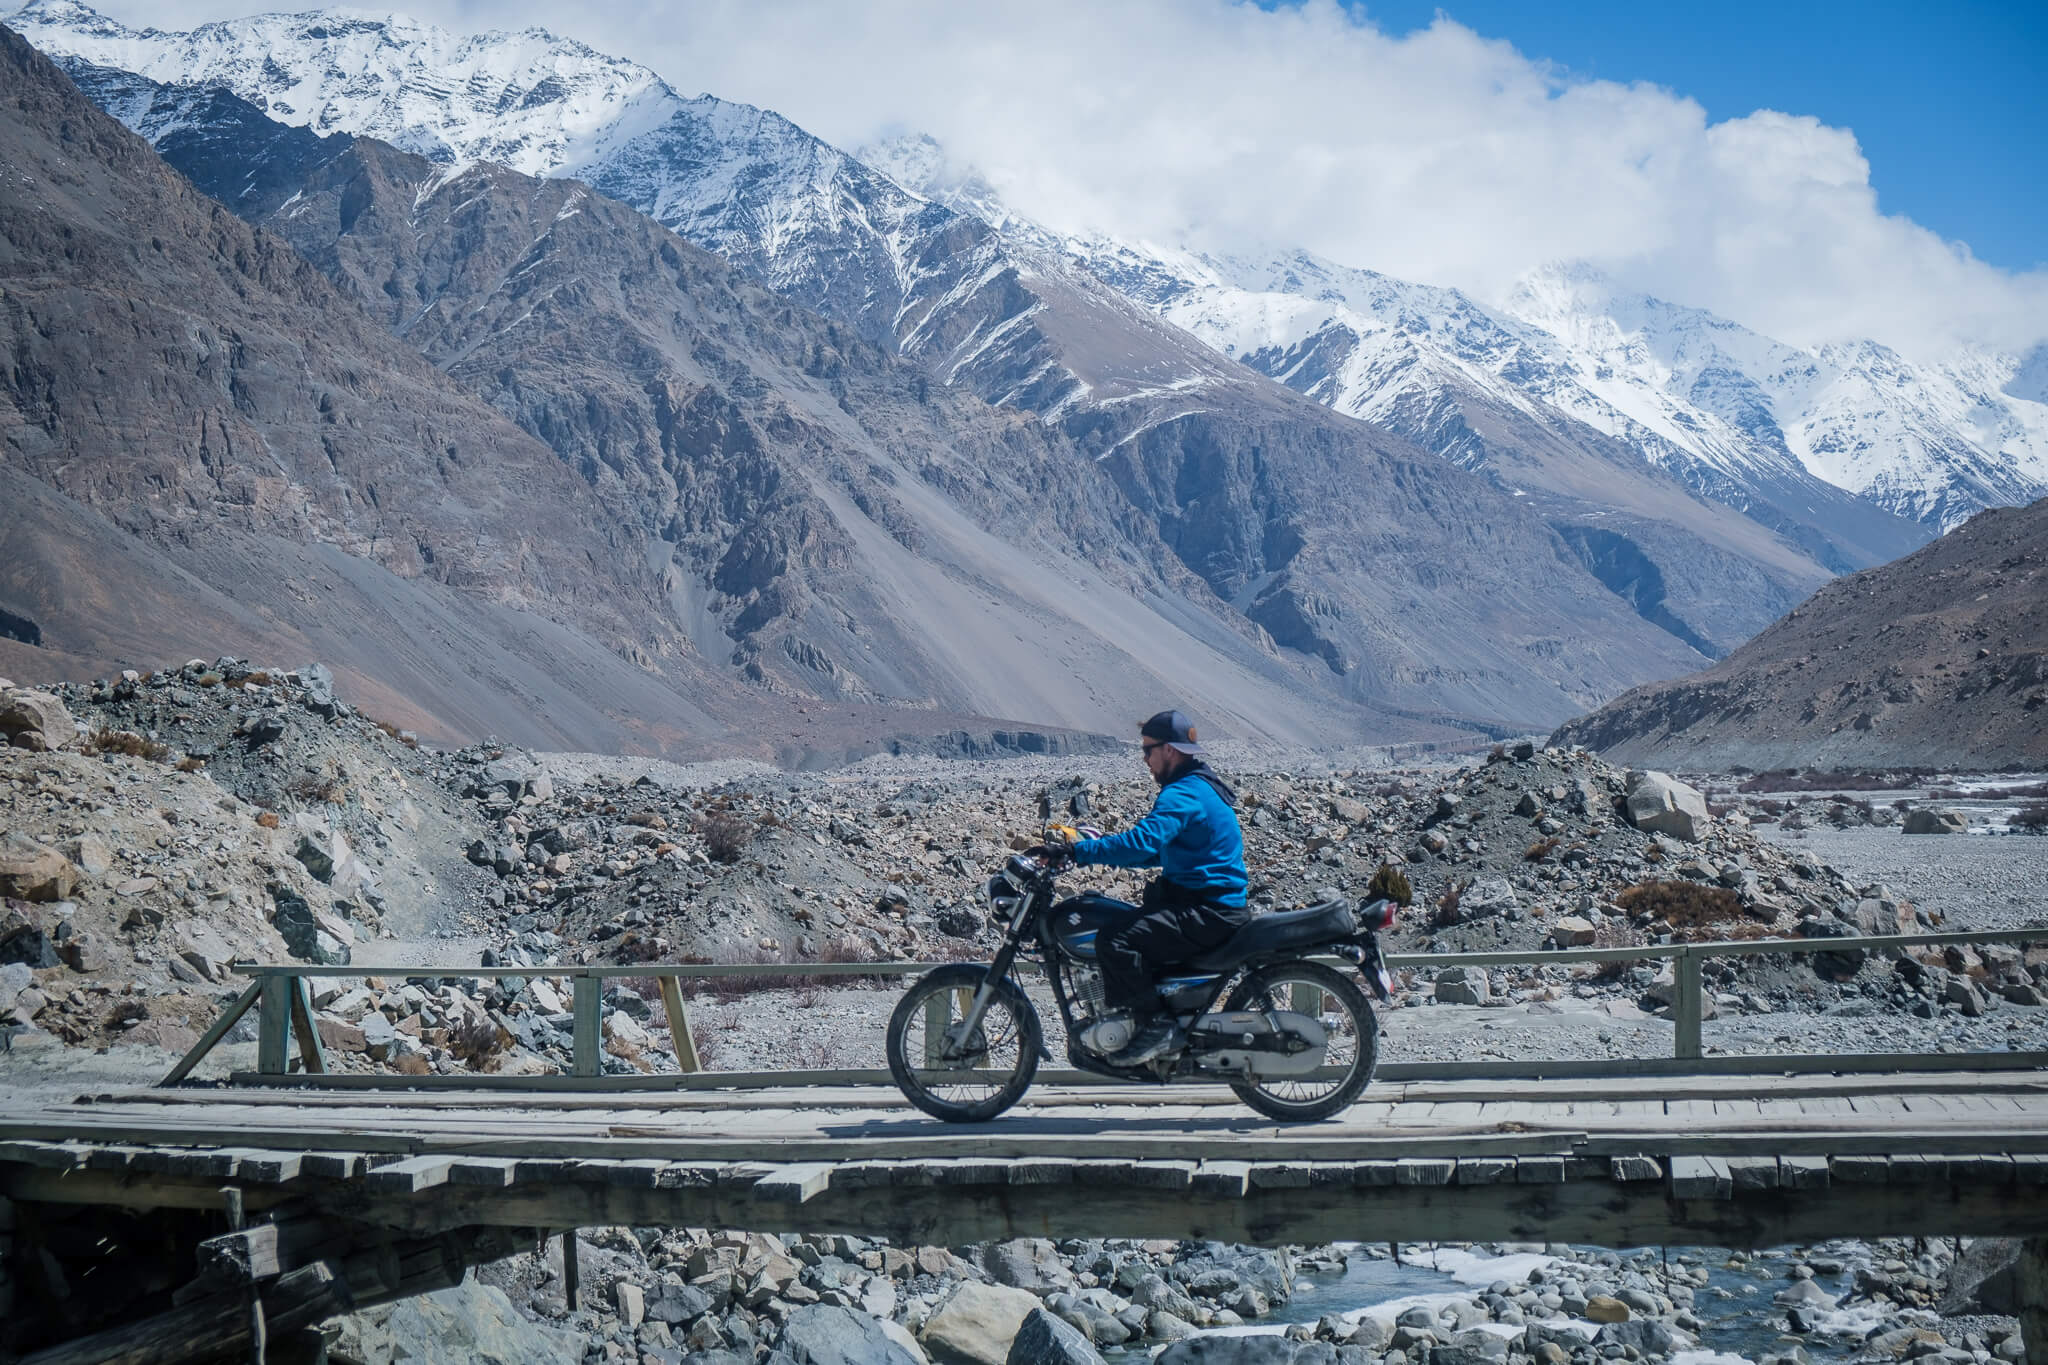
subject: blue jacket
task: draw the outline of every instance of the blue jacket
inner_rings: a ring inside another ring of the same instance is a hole
[[[1149,814],[1123,833],[1075,843],[1073,851],[1077,864],[1140,868],[1157,866],[1166,880],[1202,894],[1206,899],[1237,907],[1245,906],[1247,882],[1241,829],[1232,806],[1209,780],[1190,770],[1162,788]]]

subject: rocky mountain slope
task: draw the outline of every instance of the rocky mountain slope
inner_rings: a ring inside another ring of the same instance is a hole
[[[1112,320],[1138,323],[1215,376],[1070,411],[1056,424],[993,415],[795,309],[755,309],[750,321],[714,332],[715,348],[744,352],[744,366],[706,378],[705,299],[759,290],[709,267],[683,273],[660,260],[688,249],[614,203],[491,169],[457,171],[405,157],[365,171],[364,153],[298,147],[310,176],[287,193],[273,165],[260,192],[231,159],[252,110],[219,117],[219,94],[77,68],[100,100],[136,122],[227,201],[284,233],[414,341],[608,488],[645,484],[649,533],[674,521],[672,474],[648,467],[682,422],[651,396],[657,383],[712,387],[750,416],[753,462],[791,458],[754,409],[796,414],[842,504],[803,523],[819,538],[878,521],[857,550],[887,575],[847,572],[848,559],[801,564],[811,588],[715,614],[750,590],[698,589],[681,617],[701,644],[730,637],[736,666],[811,690],[900,696],[932,681],[1000,679],[1007,692],[947,704],[1102,725],[1117,667],[1068,648],[1044,612],[1081,616],[1090,635],[1129,646],[1237,732],[1300,737],[1303,703],[1275,699],[1272,679],[1366,704],[1374,734],[1412,734],[1445,716],[1510,727],[1590,701],[1641,674],[1683,667],[1700,656],[1607,591],[1563,540],[1513,501],[1401,444],[1258,380],[1118,300]],[[875,616],[855,594],[881,577],[897,587],[888,614],[929,639],[852,641],[842,622]],[[968,634],[962,623],[981,619],[1021,587],[1032,598],[1016,628]],[[1158,361],[1158,347],[1103,346],[1099,376]],[[903,552],[908,541],[977,585],[965,598]],[[629,252],[629,287],[590,286],[598,255]],[[1016,541],[1066,548],[1076,565],[1018,560]],[[834,454],[832,449],[921,442],[916,471],[896,453]],[[698,545],[649,546],[676,565],[707,561]],[[1104,336],[1076,331],[1061,353],[1085,358]],[[993,431],[1007,444],[969,469],[945,451],[988,452]],[[719,423],[695,423],[688,440],[727,442]],[[918,674],[922,661],[951,633],[955,652]],[[1018,692],[1049,673],[1064,693]],[[581,405],[585,392],[607,393],[595,422]],[[966,502],[974,528],[966,540],[951,503]],[[846,608],[804,616],[821,592]],[[1046,655],[1073,657],[1071,669],[1045,669]],[[1118,586],[1143,604],[1135,613],[1119,605]],[[1220,652],[1224,668],[1190,664]],[[1117,691],[1161,691],[1145,679]]]
[[[2025,507],[1987,511],[1905,559],[1832,582],[1751,642],[1702,674],[1637,689],[1557,731],[1556,742],[1586,745],[1619,762],[1672,764],[1696,771],[1801,766],[1856,768],[1909,765],[2040,768],[2048,759],[2048,498]]]
[[[1229,256],[1155,243],[1053,232],[1018,215],[980,175],[954,166],[931,138],[904,135],[860,149],[861,158],[929,198],[985,220],[1010,239],[1074,262],[1218,349],[1336,408],[1392,427],[1470,468],[1492,463],[1511,479],[1519,448],[1561,438],[1575,446],[1612,441],[1646,464],[1786,535],[1837,573],[1903,552],[1927,536],[1899,524],[1902,519],[1942,531],[1984,507],[2024,503],[2048,490],[2048,408],[2032,385],[2028,357],[1964,348],[1936,363],[1915,363],[1872,341],[1810,349],[1787,345],[1700,310],[1619,291],[1591,266],[1565,263],[1531,273],[1499,308],[1489,308],[1453,289],[1417,285],[1289,249]]]

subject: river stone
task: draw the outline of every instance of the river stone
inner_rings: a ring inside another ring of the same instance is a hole
[[[1597,1323],[1610,1324],[1626,1322],[1631,1316],[1631,1311],[1627,1305],[1617,1298],[1605,1295],[1597,1295],[1588,1298],[1583,1315],[1589,1320]]]
[[[1226,1336],[1203,1335],[1186,1339],[1170,1346],[1154,1358],[1153,1365],[1341,1365],[1342,1358],[1337,1347],[1321,1341],[1297,1341],[1276,1335]]]
[[[1075,1288],[1074,1276],[1059,1256],[1052,1242],[1038,1238],[1027,1238],[989,1244],[981,1256],[983,1267],[997,1284],[1042,1294]]]
[[[1595,941],[1597,929],[1590,921],[1580,916],[1573,915],[1560,917],[1553,925],[1552,936],[1560,947],[1569,948],[1591,946]]]
[[[969,1281],[964,1283],[931,1314],[923,1329],[922,1343],[933,1357],[953,1365],[1006,1365],[1009,1346],[1029,1314],[1040,1306],[1036,1297],[1024,1291],[1001,1285],[984,1285]]]
[[[1945,834],[1966,832],[1968,823],[1967,818],[1962,812],[1951,810],[1939,810],[1921,807],[1909,811],[1904,818],[1902,832],[1906,834]]]
[[[779,1348],[801,1365],[921,1365],[917,1357],[890,1337],[876,1319],[847,1308],[815,1303],[795,1310],[785,1324]]]
[[[1491,997],[1490,979],[1482,968],[1453,967],[1445,969],[1438,974],[1434,987],[1434,996],[1441,1004],[1482,1005]]]
[[[1041,1308],[1030,1312],[1011,1344],[1006,1365],[1105,1365],[1103,1358],[1080,1331]]]
[[[519,1315],[500,1288],[473,1282],[361,1311],[338,1320],[342,1331],[333,1348],[337,1355],[360,1360],[383,1361],[493,1360],[524,1365],[581,1365],[585,1348],[581,1334],[532,1323]]]
[[[1669,835],[1692,843],[1703,837],[1712,819],[1702,792],[1663,772],[1632,772],[1628,776],[1625,812],[1630,823],[1641,830]]]

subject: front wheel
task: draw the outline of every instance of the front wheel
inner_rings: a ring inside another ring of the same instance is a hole
[[[1004,978],[997,986],[977,1027],[959,1051],[948,1055],[947,1033],[965,1014],[989,970],[979,965],[957,964],[936,968],[916,980],[899,1001],[890,1018],[886,1038],[886,1054],[891,1075],[907,1099],[923,1111],[947,1122],[981,1122],[997,1117],[1025,1093],[1034,1078],[1041,1048],[1041,1028],[1034,1006],[1015,983]]]
[[[1347,977],[1324,965],[1296,960],[1258,970],[1236,985],[1225,1003],[1226,1010],[1291,1011],[1319,1019],[1327,1034],[1324,1064],[1310,1075],[1245,1079],[1231,1082],[1231,1088],[1246,1104],[1268,1117],[1284,1122],[1315,1121],[1334,1115],[1350,1105],[1370,1080],[1377,1061],[1377,1020],[1362,991]]]

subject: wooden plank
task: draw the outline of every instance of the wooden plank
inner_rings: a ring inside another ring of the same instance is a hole
[[[1248,1182],[1251,1189],[1308,1188],[1311,1184],[1310,1164],[1306,1162],[1254,1162],[1248,1174]]]
[[[631,1188],[662,1188],[662,1178],[676,1163],[660,1158],[637,1158],[605,1163],[603,1178],[606,1183]]]
[[[1677,1156],[1670,1160],[1670,1186],[1673,1197],[1681,1199],[1705,1199],[1724,1200],[1732,1197],[1733,1185],[1732,1174],[1726,1160],[1710,1156]]]
[[[448,1180],[451,1184],[489,1188],[505,1188],[513,1185],[518,1162],[505,1158],[463,1158],[455,1161],[448,1171]]]
[[[1191,1187],[1194,1193],[1229,1198],[1242,1198],[1249,1188],[1249,1173],[1252,1167],[1250,1162],[1222,1160],[1203,1160],[1191,1180]]]
[[[1831,1157],[1829,1162],[1831,1181],[1838,1184],[1887,1184],[1889,1177],[1889,1158],[1878,1154],[1845,1154]]]
[[[2037,1185],[2048,1184],[2048,1154],[2028,1154],[2012,1153],[2015,1183],[2022,1185]]]
[[[1946,1158],[1919,1154],[1892,1155],[1888,1165],[1888,1179],[1893,1184],[1929,1184],[1947,1181],[1948,1172]]]
[[[1780,1188],[1804,1190],[1825,1189],[1830,1186],[1830,1171],[1828,1158],[1824,1156],[1783,1156],[1778,1159]]]
[[[304,1167],[305,1157],[302,1153],[265,1150],[241,1149],[234,1152],[235,1160],[233,1174],[236,1179],[261,1184],[280,1184],[296,1179]]]
[[[1615,1155],[1610,1158],[1610,1178],[1617,1182],[1663,1180],[1665,1173],[1663,1166],[1656,1158],[1639,1154]]]
[[[1403,1186],[1449,1185],[1455,1170],[1457,1160],[1447,1158],[1401,1158],[1396,1160],[1396,1184]]]
[[[1566,1178],[1566,1158],[1561,1155],[1531,1155],[1514,1158],[1515,1171],[1514,1180],[1521,1184],[1562,1184]]]
[[[751,1192],[755,1198],[773,1202],[800,1205],[824,1192],[830,1185],[834,1168],[831,1163],[816,1162],[795,1164],[776,1168],[753,1185]]]
[[[1383,1187],[1395,1185],[1398,1179],[1398,1162],[1388,1159],[1377,1159],[1346,1163],[1353,1169],[1355,1186]]]
[[[384,1194],[410,1194],[447,1183],[457,1157],[428,1155],[410,1158],[371,1170],[363,1178],[365,1186],[370,1192]]]
[[[350,1179],[362,1173],[367,1167],[367,1158],[364,1154],[352,1152],[310,1151],[302,1154],[301,1169],[304,1174],[329,1179]]]
[[[184,1080],[204,1057],[210,1052],[256,1002],[262,990],[262,981],[254,982],[218,1017],[197,1042],[158,1084],[162,1086],[173,1086]]]
[[[1478,1185],[1512,1183],[1515,1179],[1515,1157],[1479,1157],[1458,1159],[1453,1182],[1460,1185]]]
[[[1739,1192],[1774,1189],[1780,1186],[1779,1159],[1772,1157],[1738,1157],[1728,1157],[1727,1162],[1734,1190]]]

